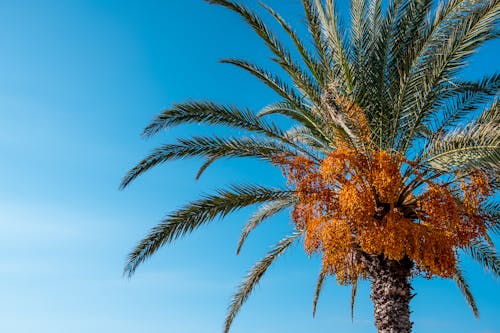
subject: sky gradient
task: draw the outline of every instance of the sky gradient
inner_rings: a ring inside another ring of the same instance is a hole
[[[252,211],[246,209],[223,220],[212,223],[183,239],[162,249],[129,280],[122,277],[123,264],[127,253],[139,239],[167,213],[200,196],[231,183],[283,184],[280,171],[262,163],[247,160],[216,162],[199,181],[193,180],[201,161],[189,160],[171,163],[155,169],[139,179],[124,191],[117,190],[121,176],[155,145],[195,133],[209,133],[222,130],[198,126],[188,126],[172,130],[145,142],[138,134],[155,114],[174,103],[192,99],[206,99],[259,109],[276,100],[276,96],[254,79],[234,68],[216,62],[223,57],[243,57],[270,66],[266,49],[237,16],[221,8],[209,6],[200,0],[162,1],[75,0],[67,1],[0,1],[0,205],[0,333],[162,332],[177,333],[221,332],[227,305],[234,290],[246,272],[271,246],[293,228],[285,213],[256,229],[238,257],[234,253],[241,228]],[[349,312],[350,288],[337,286],[333,278],[328,280],[319,301],[316,319],[311,316],[313,294],[320,263],[318,257],[307,258],[299,244],[276,262],[243,308],[233,325],[233,333],[267,332],[374,333],[372,310],[367,282],[359,290],[353,324]],[[499,333],[500,285],[475,264],[465,261],[465,269],[480,309],[481,319],[476,321],[455,285],[451,281],[416,279],[414,285],[417,295],[411,304],[415,333],[461,332],[482,333]],[[492,42],[482,49],[464,75],[471,78],[498,70],[499,42]],[[302,21],[299,0],[271,0],[266,2],[280,11],[295,24]]]

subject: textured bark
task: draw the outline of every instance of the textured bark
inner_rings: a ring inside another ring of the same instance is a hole
[[[371,296],[374,306],[374,310],[375,324],[379,333],[410,333],[412,328],[412,323],[410,320],[410,314],[409,303],[412,297],[411,288],[409,281],[410,272],[412,267],[411,261],[404,259],[400,261],[388,260],[380,256],[370,256],[366,255],[363,260],[364,264],[368,271],[371,281]]]

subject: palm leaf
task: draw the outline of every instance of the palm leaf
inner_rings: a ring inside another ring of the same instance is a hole
[[[201,165],[195,177],[195,180],[199,180],[208,167],[213,164],[213,163],[219,159],[218,157],[209,157],[211,158],[207,158],[205,162]]]
[[[462,128],[458,128],[443,136],[437,137],[431,142],[427,151],[427,157],[423,161],[437,169],[450,171],[454,168],[481,168],[490,172],[499,170],[500,164],[500,125],[492,123],[482,124],[470,124]]]
[[[485,108],[481,114],[480,114],[476,120],[477,125],[478,124],[485,124],[490,123],[499,124],[500,122],[500,103],[498,103],[498,99],[495,99],[491,106],[487,108]]]
[[[319,101],[319,89],[313,78],[312,78],[295,63],[292,58],[290,53],[280,42],[261,19],[241,4],[226,0],[208,0],[209,3],[221,5],[239,14],[254,30],[265,43],[271,51],[275,54],[276,58],[272,58],[282,69],[286,71],[297,87],[301,92],[313,101]]]
[[[466,301],[473,313],[476,318],[479,318],[479,311],[475,300],[468,284],[461,270],[457,264],[455,275],[454,273],[453,279],[464,297]]]
[[[496,201],[486,201],[481,208],[480,212],[487,217],[487,227],[491,232],[495,234],[500,235],[500,202]]]
[[[306,114],[310,113],[306,107],[305,107],[300,94],[296,92],[293,88],[289,87],[285,82],[276,75],[256,65],[241,59],[222,59],[221,62],[233,65],[242,69],[255,76],[279,95],[285,99],[295,108]]]
[[[129,255],[124,271],[126,275],[131,276],[140,264],[157,251],[162,246],[173,241],[182,236],[193,231],[202,225],[218,217],[222,218],[231,213],[239,209],[255,204],[264,202],[280,200],[289,197],[291,192],[287,190],[251,185],[238,185],[232,187],[228,190],[219,190],[215,195],[208,195],[199,200],[195,201],[176,211],[167,215],[158,225],[154,227],[146,237],[142,239]]]
[[[422,25],[425,24],[425,19],[432,3],[430,0],[419,0],[415,1],[399,1],[394,6],[393,21],[388,23],[391,25],[390,34],[390,51],[387,55],[387,77],[388,81],[387,86],[388,96],[392,101],[390,108],[395,111],[388,120],[391,135],[387,139],[389,147],[394,147],[402,119],[401,120],[402,108],[405,106],[403,97],[409,88],[409,80],[411,79],[412,67],[417,62],[418,54],[415,50],[422,38],[418,38],[422,31]]]
[[[317,62],[304,44],[300,39],[297,34],[292,28],[278,13],[268,6],[262,3],[259,4],[264,8],[273,16],[290,38],[301,56],[303,61],[316,80],[320,85],[320,86],[324,86],[326,83],[324,75],[324,68],[321,64]]]
[[[233,321],[240,309],[262,277],[273,262],[282,254],[286,251],[289,247],[302,233],[297,232],[283,239],[275,245],[269,253],[252,268],[244,280],[240,285],[237,291],[232,298],[225,321],[224,329],[224,333],[228,333]]]
[[[500,275],[500,260],[497,256],[496,250],[490,245],[484,242],[477,241],[473,243],[464,249],[466,253],[470,255],[472,258],[483,266],[483,268],[492,273],[497,279]]]
[[[120,188],[124,188],[130,184],[133,180],[156,165],[169,161],[190,157],[204,157],[212,160],[224,157],[256,157],[268,161],[272,161],[274,157],[286,154],[294,155],[297,154],[281,143],[277,141],[248,137],[249,138],[223,138],[215,137],[196,137],[189,139],[178,139],[178,143],[172,144],[167,144],[154,150],[127,173],[123,179]]]
[[[489,101],[498,94],[500,87],[500,74],[494,74],[477,81],[462,81],[450,83],[450,92],[443,94],[442,100],[438,100],[435,107],[440,109],[440,112],[435,115],[431,122],[431,131],[435,137],[450,127],[456,126],[462,121],[470,120],[477,109]]]
[[[419,59],[417,68],[412,70],[414,74],[410,77],[409,87],[402,98],[404,107],[401,113],[404,119],[401,123],[401,143],[397,150],[405,153],[414,139],[414,135],[422,123],[426,121],[432,114],[432,107],[442,91],[443,84],[448,81],[450,76],[465,65],[465,60],[473,54],[475,50],[485,42],[495,37],[495,23],[499,16],[500,4],[495,0],[483,1],[480,5],[472,6],[466,14],[451,27],[454,27],[443,35],[447,38],[446,44],[441,39],[431,55],[424,55],[423,59]]]
[[[305,114],[296,109],[293,104],[292,104],[287,101],[281,101],[267,106],[261,110],[258,114],[260,117],[279,114],[284,116],[301,124],[309,130],[311,131],[311,133],[321,141],[327,142],[328,144],[333,146],[334,141],[334,135],[331,134],[331,129],[326,128],[323,125],[322,127],[323,121],[319,119],[311,112]]]
[[[351,95],[354,87],[351,67],[347,58],[348,50],[346,50],[347,45],[341,32],[341,25],[335,9],[334,0],[327,0],[324,7],[320,0],[315,0],[316,9],[318,14],[319,21],[321,22],[322,30],[329,47],[329,55],[332,60],[332,66],[338,68],[338,71],[332,71],[329,75],[330,82],[338,82],[345,91],[347,95]],[[336,72],[339,76],[334,75]]]
[[[277,214],[287,208],[291,206],[295,201],[295,195],[291,192],[289,197],[284,199],[264,204],[253,214],[245,225],[239,240],[237,249],[236,253],[239,254],[244,243],[248,236],[260,223],[269,218]]]
[[[328,46],[324,39],[322,32],[322,27],[321,22],[317,8],[313,5],[313,1],[309,0],[301,0],[305,11],[307,27],[312,38],[314,48],[320,59],[323,70],[330,69],[332,60],[328,55]],[[329,78],[325,76],[329,73],[322,73],[323,80],[317,82],[322,83]]]
[[[277,125],[271,122],[261,119],[248,109],[240,109],[232,105],[226,105],[218,104],[208,101],[190,101],[182,104],[174,104],[173,107],[160,113],[143,131],[144,136],[149,137],[156,134],[160,131],[176,125],[193,123],[200,124],[223,125],[246,130],[263,134],[273,138],[281,138],[283,134]]]
[[[313,310],[312,315],[314,319],[316,313],[317,305],[322,289],[326,276],[326,272],[322,270],[319,274],[317,282],[314,296],[313,301]]]
[[[309,147],[314,151],[325,155],[332,151],[332,147],[329,146],[327,142],[322,141],[321,139],[314,135],[312,131],[308,128],[304,126],[298,125],[300,126],[295,126],[286,131],[284,137],[289,140]]]

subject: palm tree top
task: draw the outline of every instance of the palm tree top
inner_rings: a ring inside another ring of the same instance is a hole
[[[459,267],[459,256],[465,251],[497,277],[500,267],[490,233],[499,233],[498,206],[494,194],[498,187],[500,149],[499,74],[494,73],[475,81],[460,80],[460,71],[478,48],[497,36],[500,0],[443,0],[435,8],[433,0],[391,0],[385,9],[380,0],[352,0],[349,31],[343,28],[333,0],[302,0],[309,42],[305,43],[284,18],[265,4],[260,5],[278,24],[294,46],[292,53],[260,16],[241,3],[227,0],[206,0],[237,13],[257,34],[273,54],[272,60],[282,69],[280,75],[243,59],[222,59],[223,63],[231,64],[255,76],[279,96],[279,100],[257,112],[244,108],[205,101],[190,101],[174,105],[160,114],[145,128],[143,135],[149,137],[174,126],[189,123],[220,125],[245,130],[244,137],[196,136],[158,147],[128,172],[121,184],[122,189],[149,169],[167,161],[191,157],[205,158],[197,178],[212,164],[223,158],[252,157],[272,163],[284,171],[288,184],[282,188],[270,188],[259,185],[237,185],[191,203],[169,215],[144,238],[130,254],[124,271],[130,277],[140,264],[164,245],[216,218],[254,204],[262,205],[245,226],[238,247],[238,253],[249,233],[265,220],[290,207],[296,230],[277,244],[250,272],[234,296],[225,325],[227,332],[240,307],[272,262],[297,239],[303,239],[306,252],[320,254],[323,262],[314,303],[314,309],[325,277],[334,274],[340,283],[352,284],[354,299],[358,278],[370,278],[375,285],[383,264],[416,275],[454,278],[476,316],[477,307]],[[293,121],[295,126],[285,129],[269,115],[281,115]],[[379,330],[383,322],[377,318]]]

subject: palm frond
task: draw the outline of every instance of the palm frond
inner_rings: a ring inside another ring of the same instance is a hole
[[[391,50],[389,46],[392,36],[392,28],[395,18],[394,14],[399,2],[390,3],[387,15],[384,19],[381,13],[382,2],[378,0],[370,1],[366,9],[364,32],[362,39],[360,62],[354,64],[355,71],[359,75],[355,81],[357,100],[359,104],[363,109],[371,129],[372,143],[377,145],[381,149],[386,149],[388,141],[387,137],[390,132],[392,122],[391,117],[390,106],[387,97],[386,83],[388,59],[390,58]]]
[[[306,72],[299,67],[293,60],[290,53],[276,37],[262,20],[262,19],[253,13],[243,5],[238,3],[226,0],[208,0],[209,3],[221,5],[239,14],[252,28],[274,54],[277,58],[272,58],[290,77],[299,90],[310,99],[313,101],[319,101],[320,89],[314,79]]]
[[[422,33],[421,28],[425,21],[428,12],[432,3],[432,0],[419,0],[415,1],[399,1],[394,6],[393,18],[390,29],[390,51],[387,56],[387,77],[388,81],[387,86],[388,96],[392,101],[390,108],[395,111],[387,121],[390,125],[390,135],[387,139],[389,146],[394,147],[395,143],[402,119],[401,120],[402,109],[404,105],[403,97],[409,85],[407,81],[411,79],[411,72],[414,59],[418,57],[413,50],[417,47],[415,44],[420,42],[419,34]]]
[[[473,259],[477,262],[482,265],[482,267],[493,274],[496,278],[500,277],[500,260],[497,256],[496,249],[484,242],[478,241],[473,243],[469,246],[464,249],[467,254]]]
[[[239,254],[244,243],[248,236],[260,223],[269,218],[277,214],[287,208],[291,206],[295,201],[295,195],[290,192],[290,196],[281,200],[270,202],[263,205],[253,214],[245,225],[239,240],[237,249],[236,253]]]
[[[143,131],[143,136],[149,137],[155,135],[160,131],[176,125],[196,123],[197,124],[223,125],[255,132],[266,135],[273,138],[281,138],[283,134],[277,125],[269,121],[257,117],[253,112],[246,108],[240,109],[235,106],[218,104],[208,101],[190,101],[180,104],[174,104],[171,108],[164,111],[157,116]]]
[[[458,128],[447,134],[433,139],[430,143],[424,162],[429,164],[436,169],[445,170],[452,170],[455,168],[483,168],[489,172],[498,171],[500,164],[500,124],[489,123],[485,124],[470,124],[462,128]]]
[[[421,124],[425,122],[432,113],[432,106],[443,91],[443,84],[447,82],[450,76],[465,65],[465,60],[469,57],[485,42],[495,37],[495,24],[499,17],[500,5],[497,0],[487,0],[470,8],[448,31],[444,32],[431,54],[422,56],[418,61],[416,68],[412,69],[406,93],[402,97],[404,107],[401,113],[404,119],[401,123],[401,137],[398,151],[405,153],[414,140],[414,136]],[[447,42],[442,42],[445,37]]]
[[[241,129],[260,134],[263,134],[270,138],[276,139],[289,144],[306,154],[310,153],[298,147],[291,141],[286,139],[285,133],[273,122],[264,119],[260,117],[247,108],[240,109],[232,105],[217,104],[209,101],[196,102],[198,101],[190,101],[180,104],[176,104],[170,109],[166,110],[156,117],[143,131],[143,135],[147,137],[154,135],[160,131],[176,125],[195,123],[200,124],[223,125]],[[215,159],[210,159],[210,163],[204,164],[196,178],[198,178]]]
[[[322,127],[323,121],[317,117],[310,111],[306,114],[296,109],[295,106],[287,101],[281,101],[267,106],[261,110],[258,114],[259,118],[260,117],[279,114],[284,116],[301,124],[309,130],[311,131],[311,133],[321,141],[328,142],[328,144],[333,146],[334,141],[335,141],[328,128]]]
[[[322,67],[325,71],[331,67],[331,63],[332,61],[328,54],[329,53],[328,46],[323,36],[321,22],[317,8],[313,4],[313,0],[302,0],[303,7],[305,12],[307,26],[313,40],[314,48],[320,60]],[[317,82],[325,82],[328,78],[327,73],[322,73],[323,80]]]
[[[424,30],[429,21],[427,20],[433,1],[431,0],[417,0],[415,1],[399,1],[395,9],[394,20],[392,27],[391,37],[393,37],[391,44],[391,57],[390,61],[391,65],[399,71],[400,75],[404,76],[411,71],[413,57],[418,57],[418,53],[413,50],[419,49],[422,39],[420,36],[424,26]]]
[[[500,104],[497,99],[495,99],[491,106],[487,108],[485,108],[481,114],[480,114],[476,120],[477,125],[478,124],[483,124],[490,123],[499,124],[500,122]]]
[[[315,135],[313,133],[310,129],[304,126],[300,125],[299,126],[295,126],[286,131],[284,137],[293,142],[307,146],[319,153],[325,155],[329,153],[332,149],[327,142],[323,141]]]
[[[453,28],[455,22],[464,15],[472,4],[469,0],[451,0],[441,2],[438,5],[434,17],[425,20],[417,20],[413,21],[411,17],[416,8],[417,2],[411,1],[402,1],[401,11],[404,13],[395,28],[394,35],[397,39],[391,44],[400,52],[394,52],[394,60],[397,65],[392,67],[397,69],[398,79],[393,81],[398,87],[401,83],[399,96],[396,100],[401,108],[401,97],[404,96],[411,80],[416,73],[420,73],[425,66],[425,58],[431,56],[435,52],[436,48],[441,46],[449,33],[450,28]],[[421,34],[420,38],[415,38],[414,44],[402,43],[400,42],[407,37],[406,30],[415,31],[415,29],[407,29],[408,25],[416,27],[417,21],[423,24],[418,30]],[[413,47],[405,50],[400,45],[413,45]],[[420,19],[424,18],[419,14]]]
[[[224,333],[228,332],[238,312],[253,290],[272,263],[282,254],[286,251],[289,247],[301,234],[299,231],[290,236],[286,237],[277,243],[268,254],[253,267],[239,287],[237,291],[232,298],[225,321],[224,329]]]
[[[455,282],[460,291],[464,297],[471,310],[476,318],[479,318],[479,310],[478,310],[476,302],[468,284],[465,278],[461,269],[460,269],[457,264],[455,275],[454,273],[453,279]]]
[[[450,86],[449,93],[444,93],[442,99],[438,99],[435,107],[440,109],[430,121],[431,125],[431,131],[435,137],[450,127],[456,126],[461,122],[472,119],[473,114],[478,108],[483,106],[499,93],[500,85],[500,73],[485,77],[478,81],[463,81],[453,82]]]
[[[219,159],[218,157],[209,157],[211,158],[207,158],[205,162],[201,165],[195,177],[195,180],[199,180],[208,167],[213,164],[213,163]]]
[[[496,201],[488,201],[481,206],[480,212],[486,216],[487,216],[487,229],[495,234],[500,235],[500,202]]]
[[[212,137],[194,137],[190,139],[178,139],[178,142],[174,144],[167,144],[154,150],[127,173],[123,179],[120,188],[124,188],[130,184],[133,180],[156,165],[169,161],[191,157],[204,157],[212,160],[224,157],[254,157],[269,161],[274,157],[286,154],[295,155],[294,151],[287,148],[284,144],[277,141],[250,137],[244,138],[222,138],[214,136]]]
[[[366,39],[365,35],[367,34],[367,20],[365,19],[368,8],[367,0],[352,0],[351,3],[350,13],[351,17],[351,42],[353,50],[352,51],[353,62],[355,67],[353,68],[356,70],[355,75],[356,79],[361,77],[359,70],[362,69],[359,65],[364,63],[364,43]]]
[[[332,66],[338,68],[338,77],[334,76],[335,70],[329,75],[332,82],[337,82],[343,89],[347,95],[351,95],[354,88],[352,72],[347,56],[348,52],[344,37],[342,34],[340,20],[336,12],[334,0],[326,0],[325,7],[320,0],[315,0],[316,9],[321,23],[323,33],[329,46],[329,55],[332,60]]]
[[[305,106],[300,94],[286,84],[284,80],[281,79],[275,74],[247,61],[239,59],[221,59],[220,61],[223,63],[231,64],[244,70],[251,74],[260,80],[297,109],[308,115],[309,111]]]
[[[322,270],[320,273],[319,273],[317,282],[314,296],[313,301],[313,310],[312,315],[314,319],[316,313],[317,305],[322,289],[326,276],[326,272]]]
[[[268,11],[277,21],[290,38],[301,56],[303,61],[321,87],[326,84],[324,73],[325,68],[319,63],[316,60],[305,45],[300,39],[297,34],[292,28],[278,13],[268,6],[262,3],[259,4]]]
[[[222,218],[231,213],[237,210],[254,204],[271,201],[281,200],[290,196],[290,191],[276,188],[269,188],[253,185],[235,185],[226,190],[219,190],[215,195],[207,195],[201,199],[193,202],[174,212],[167,215],[158,225],[154,227],[146,237],[142,239],[129,255],[124,271],[126,275],[130,276],[134,273],[138,266],[158,250],[162,246],[173,241],[182,236],[193,231],[202,225],[218,217]]]
[[[219,5],[227,8],[235,12],[241,16],[245,21],[257,34],[265,43],[267,46],[278,58],[283,59],[285,58],[290,59],[290,54],[287,50],[270,30],[262,20],[261,18],[256,15],[246,7],[239,3],[233,1],[227,0],[205,0],[209,3]]]

